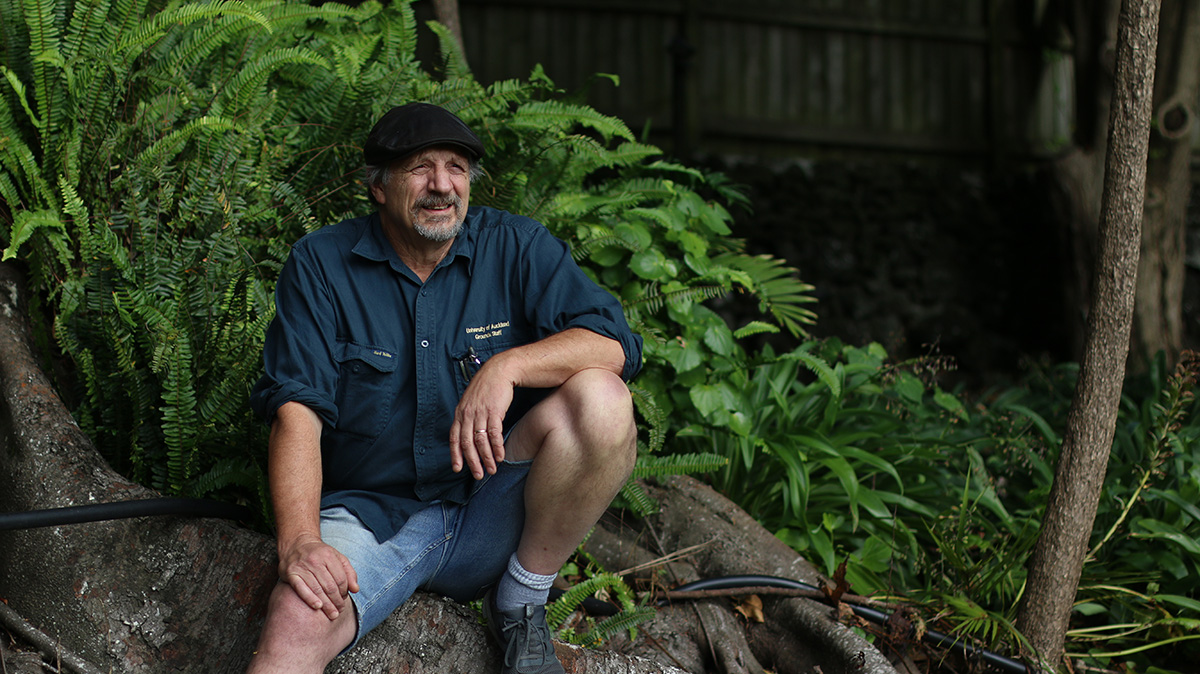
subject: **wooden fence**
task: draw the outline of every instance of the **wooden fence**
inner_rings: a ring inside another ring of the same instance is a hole
[[[1067,141],[1070,71],[1054,61],[1045,66],[1040,52],[1022,43],[1020,26],[1030,3],[1011,0],[779,0],[459,0],[468,58],[480,82],[526,77],[536,63],[560,86],[571,91],[586,86],[595,72],[618,75],[619,87],[606,80],[591,80],[588,101],[603,112],[620,116],[638,132],[648,127],[652,141],[685,156],[697,152],[772,158],[820,151],[923,154],[983,158],[1001,153],[1042,154]]]

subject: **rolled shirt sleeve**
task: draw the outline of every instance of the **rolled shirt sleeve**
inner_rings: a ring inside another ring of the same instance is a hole
[[[252,393],[250,400],[252,408],[260,418],[270,421],[285,402],[299,402],[314,411],[326,425],[337,426],[338,410],[334,401],[338,378],[333,349],[336,344],[331,297],[323,275],[305,245],[296,245],[282,270],[276,288],[276,314],[267,330],[264,345],[264,374]]]
[[[630,330],[620,304],[614,296],[591,280],[579,267],[572,257],[566,244],[539,226],[530,245],[531,253],[524,257],[528,282],[527,293],[531,300],[527,305],[531,322],[539,326],[540,338],[572,328],[583,328],[617,341],[626,356],[621,377],[627,382],[633,379],[640,370],[642,362],[642,338]]]

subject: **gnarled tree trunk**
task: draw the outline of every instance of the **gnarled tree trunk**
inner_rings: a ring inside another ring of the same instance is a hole
[[[276,581],[275,545],[269,538],[226,521],[174,516],[158,516],[0,532],[0,598],[70,656],[77,672],[191,672],[207,674],[244,671],[256,642],[270,589]],[[832,609],[804,599],[768,600],[769,624],[748,629],[722,602],[662,609],[635,643],[615,642],[605,651],[556,645],[566,670],[575,674],[678,674],[682,672],[760,672],[756,657],[766,657],[779,674],[807,672],[809,663],[820,663],[825,674],[890,674],[894,671],[871,645],[831,617]],[[0,404],[0,511],[12,512],[156,497],[111,471],[69,415],[31,355],[19,281],[11,263],[0,264]],[[815,582],[815,570],[729,502],[694,480],[678,479],[653,490],[664,506],[661,514],[615,536],[599,531],[594,541],[607,540],[613,549],[640,550],[632,538],[652,529],[666,548],[715,539],[703,555],[693,557],[689,576],[768,573]],[[327,673],[364,674],[391,672],[481,674],[499,671],[498,651],[469,607],[420,592],[353,650],[330,664]]]

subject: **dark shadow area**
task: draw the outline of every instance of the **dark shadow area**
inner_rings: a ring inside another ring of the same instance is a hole
[[[896,360],[934,353],[952,357],[958,367],[946,383],[975,388],[1003,382],[1019,374],[1024,358],[1047,358],[1056,362],[1069,358],[1062,290],[1062,248],[1036,170],[989,174],[985,170],[909,162],[799,161],[775,168],[710,160],[705,167],[725,172],[748,195],[752,211],[735,210],[735,235],[747,241],[748,252],[774,254],[798,269],[802,280],[816,286],[818,323],[810,330],[815,337],[836,337],[853,344],[880,342]],[[795,341],[777,334],[766,340],[785,348]]]

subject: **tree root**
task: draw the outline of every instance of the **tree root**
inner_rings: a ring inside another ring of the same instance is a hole
[[[244,671],[253,650],[276,575],[275,545],[268,537],[220,520],[178,517],[141,518],[0,532],[0,597],[38,627],[61,638],[62,647],[102,670],[141,674],[165,671],[202,674]],[[670,674],[720,672],[758,674],[768,667],[779,674],[808,674],[819,667],[824,674],[891,674],[895,672],[870,645],[831,617],[833,610],[805,598],[765,601],[766,625],[748,624],[730,609],[731,599],[714,599],[663,606],[635,642],[616,638],[605,652],[555,645],[566,670],[574,674]],[[32,357],[20,287],[11,264],[0,264],[0,461],[0,510],[15,512],[158,496],[112,472],[72,419]],[[752,574],[778,575],[817,584],[817,571],[736,507],[695,480],[683,478],[648,486],[663,510],[645,521],[610,521],[599,527],[587,546],[607,569],[644,568],[629,575],[645,589],[713,576]],[[329,673],[445,672],[490,674],[498,669],[498,652],[471,609],[420,592],[354,649],[331,664]]]

